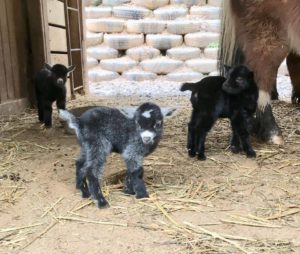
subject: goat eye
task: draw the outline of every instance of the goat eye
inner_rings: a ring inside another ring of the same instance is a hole
[[[161,121],[157,121],[154,125],[154,128],[160,128],[162,123]]]

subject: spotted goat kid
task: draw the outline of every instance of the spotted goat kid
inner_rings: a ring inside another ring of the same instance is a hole
[[[219,76],[213,76],[207,77],[196,83],[186,83],[181,86],[181,91],[191,90],[192,92],[190,100],[193,108],[191,118],[188,127],[188,136],[187,147],[189,156],[193,157],[198,154],[198,160],[205,160],[205,141],[207,134],[213,126],[218,118],[229,118],[231,122],[232,134],[230,146],[233,153],[237,153],[241,150],[240,145],[240,141],[244,151],[248,157],[255,157],[256,154],[251,145],[249,137],[249,131],[252,117],[256,110],[257,105],[258,93],[253,74],[247,67],[241,65],[231,68],[226,66],[226,78]]]
[[[89,110],[84,113],[78,118],[66,110],[60,110],[59,113],[60,118],[68,122],[70,128],[75,129],[76,135],[81,148],[80,156],[76,162],[76,188],[82,191],[82,198],[87,198],[91,195],[93,199],[97,202],[99,209],[109,205],[102,193],[99,182],[107,156],[112,152],[121,154],[127,166],[127,174],[125,180],[124,192],[129,194],[136,195],[136,198],[146,198],[148,195],[143,178],[143,162],[144,158],[155,150],[161,138],[163,129],[163,116],[160,107],[152,103],[145,103],[140,106],[136,110],[133,117],[129,117],[117,109],[106,107],[97,107]]]

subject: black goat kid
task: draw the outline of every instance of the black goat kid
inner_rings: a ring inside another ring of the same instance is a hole
[[[66,109],[66,89],[65,82],[66,84],[67,75],[75,69],[75,66],[66,67],[60,64],[56,64],[52,67],[46,63],[45,65],[37,74],[34,81],[35,85],[35,90],[37,102],[38,110],[38,115],[39,121],[44,123],[47,128],[52,126],[52,105],[55,100],[58,109]]]
[[[255,157],[256,154],[250,143],[249,136],[250,120],[256,111],[257,103],[258,93],[253,74],[247,67],[241,65],[231,68],[227,67],[227,71],[226,78],[219,76],[213,76],[207,77],[196,83],[186,83],[181,86],[181,91],[192,90],[191,102],[193,109],[190,121],[188,127],[188,142],[187,147],[189,156],[193,157],[198,154],[198,160],[205,160],[205,141],[207,134],[218,118],[230,118],[232,130],[232,134],[230,146],[233,153],[238,153],[240,150],[240,140],[247,157]]]
[[[92,198],[97,201],[99,208],[109,206],[103,195],[100,187],[99,182],[107,156],[112,152],[120,153],[125,161],[127,168],[127,175],[125,181],[125,193],[136,195],[137,198],[149,197],[143,179],[143,158],[153,152],[157,146],[161,137],[163,128],[163,115],[160,108],[156,105],[152,103],[143,103],[135,112],[134,116],[131,118],[125,115],[118,109],[105,107],[97,107],[89,110],[84,113],[78,118],[66,110],[59,110],[59,117],[69,123],[69,127],[75,129],[76,135],[81,148],[80,156],[76,163],[76,188],[82,191],[82,197],[86,198],[92,195]]]

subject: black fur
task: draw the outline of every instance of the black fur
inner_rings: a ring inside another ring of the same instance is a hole
[[[191,157],[198,155],[198,159],[205,160],[205,141],[208,131],[211,129],[218,118],[230,118],[232,129],[231,148],[232,152],[236,153],[240,151],[240,140],[247,157],[255,157],[256,155],[250,143],[249,136],[249,125],[250,119],[255,111],[257,106],[258,91],[254,80],[253,73],[244,66],[241,65],[233,68],[226,67],[227,78],[220,76],[213,76],[207,77],[196,83],[186,83],[181,86],[181,91],[192,90],[191,102],[193,109],[190,121],[188,127],[188,142],[187,146],[188,152]]]
[[[38,115],[39,121],[45,124],[45,127],[52,127],[52,104],[55,100],[58,109],[66,109],[66,87],[65,85],[68,73],[74,70],[75,68],[74,66],[66,67],[60,64],[56,64],[52,67],[46,63],[45,65],[37,74],[35,78],[35,88],[38,110]]]
[[[69,112],[64,110],[60,110],[60,118],[68,122],[70,128],[74,128],[81,148],[81,153],[79,158],[76,162],[76,187],[81,190],[83,197],[88,197],[92,194],[92,198],[98,202],[98,208],[109,206],[103,195],[98,180],[102,173],[106,158],[112,151],[121,154],[126,163],[127,171],[125,182],[124,192],[129,194],[136,195],[136,198],[144,198],[148,196],[143,178],[143,158],[153,152],[159,143],[162,134],[163,126],[163,115],[160,108],[156,105],[152,103],[143,103],[135,112],[134,117],[130,118],[122,113],[118,109],[105,107],[97,107],[89,110],[84,113],[78,118]]]

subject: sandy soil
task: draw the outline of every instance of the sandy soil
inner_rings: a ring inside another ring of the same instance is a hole
[[[187,127],[190,111],[188,98],[175,96],[152,99],[140,97],[113,97],[81,98],[70,103],[70,107],[90,105],[134,106],[145,100],[155,101],[162,106],[174,106],[178,108],[176,114],[165,122],[164,137],[155,153],[148,157],[145,162],[145,178],[151,198],[146,200],[138,200],[122,192],[123,171],[124,165],[119,156],[115,154],[109,157],[105,170],[103,189],[110,204],[108,209],[98,209],[91,200],[84,200],[75,189],[74,162],[80,150],[74,136],[66,135],[55,115],[55,127],[50,130],[44,130],[37,121],[36,112],[30,111],[19,116],[11,116],[8,121],[0,120],[0,253],[26,253],[30,254],[55,253],[186,253],[300,253],[300,108],[284,102],[274,103],[274,112],[283,131],[286,144],[281,147],[259,142],[253,138],[253,145],[258,155],[256,159],[247,159],[244,154],[234,155],[228,151],[229,125],[226,120],[219,121],[208,136],[207,143],[207,160],[203,162],[188,158],[185,151]]]

